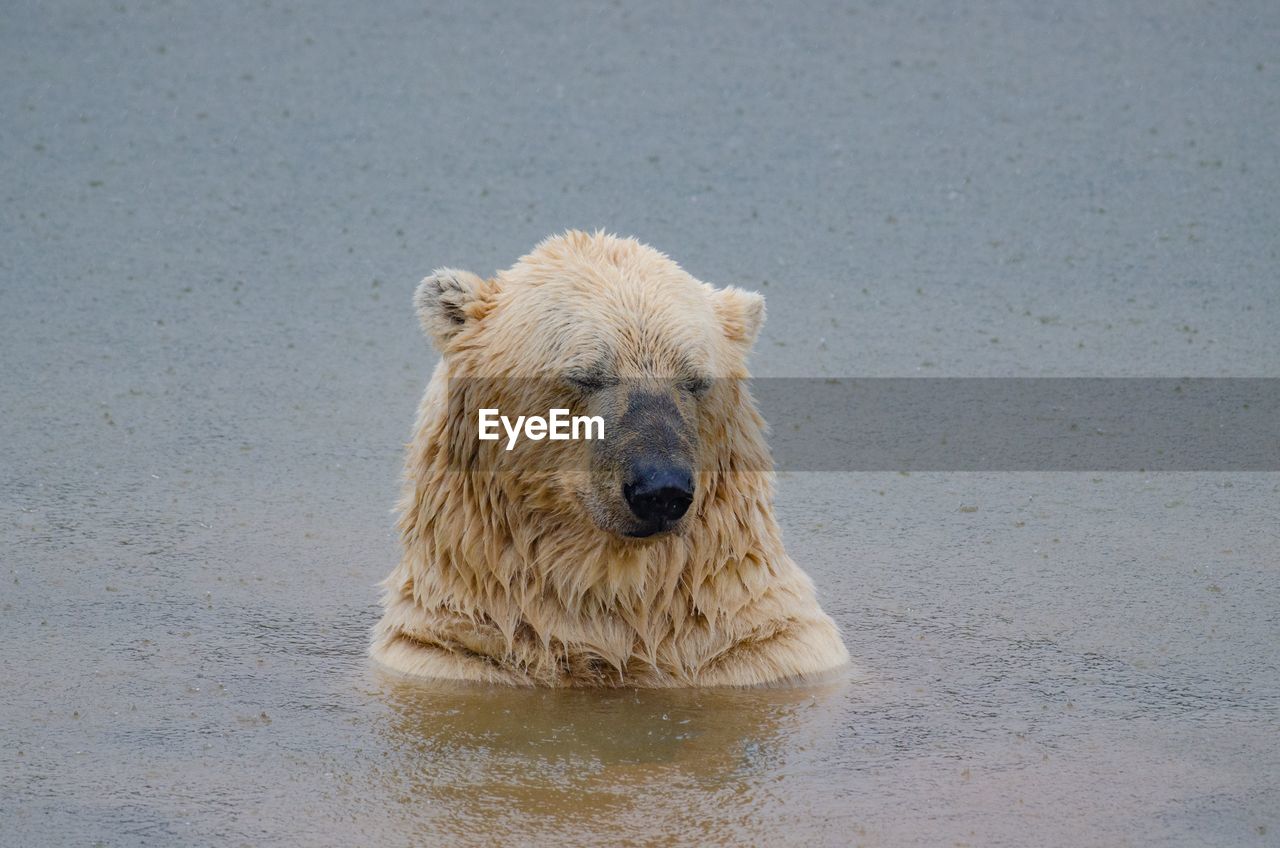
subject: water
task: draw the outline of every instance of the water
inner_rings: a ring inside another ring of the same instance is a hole
[[[1264,531],[1278,490],[1274,475],[911,475],[808,475],[783,480],[782,517],[795,555],[810,567],[858,662],[856,673],[823,688],[735,692],[544,692],[418,684],[384,675],[364,662],[365,630],[376,617],[369,569],[308,566],[310,555],[349,547],[348,527],[277,523],[268,515],[158,553],[169,527],[98,539],[88,561],[82,543],[55,550],[56,526],[34,526],[5,593],[5,816],[9,844],[64,844],[94,838],[109,844],[545,843],[549,840],[923,844],[956,842],[1081,844],[1266,843],[1273,830],[1279,767],[1275,535]],[[241,558],[270,539],[297,552]]]
[[[0,845],[517,844],[1280,845],[1280,475],[1257,473],[786,473],[777,509],[790,553],[813,576],[857,663],[845,678],[822,688],[733,692],[533,692],[427,685],[386,677],[364,659],[380,581],[398,556],[391,518],[402,446],[432,360],[407,304],[415,281],[441,263],[488,272],[564,226],[606,226],[646,238],[703,277],[765,292],[771,313],[753,362],[761,376],[1280,376],[1275,137],[1276,9],[1139,12],[1098,5],[921,9],[568,7],[484,16],[467,7],[222,5],[110,7],[36,4],[11,11],[0,49],[0,216],[7,232],[0,271]]]

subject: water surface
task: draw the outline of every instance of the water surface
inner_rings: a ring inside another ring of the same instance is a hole
[[[787,545],[844,631],[857,673],[820,689],[731,692],[537,692],[426,686],[381,675],[364,658],[380,581],[399,554],[391,525],[402,446],[433,360],[408,305],[415,281],[442,264],[491,273],[558,229],[600,226],[642,236],[704,278],[765,292],[770,315],[752,363],[762,377],[1280,377],[1278,18],[1276,3],[1141,10],[1108,3],[880,6],[545,4],[487,13],[470,4],[129,3],[16,3],[0,29],[0,221],[0,845],[344,845],[348,844],[1275,845],[1280,838],[1280,476],[1260,473],[786,473],[777,502]]]

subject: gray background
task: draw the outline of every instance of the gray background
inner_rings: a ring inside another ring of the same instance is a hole
[[[507,702],[446,704],[376,677],[362,658],[380,580],[397,556],[390,518],[403,439],[433,359],[408,308],[413,284],[438,264],[490,273],[567,226],[638,235],[704,279],[765,292],[770,316],[753,362],[761,376],[1279,376],[1280,7],[1273,3],[681,4],[125,3],[6,3],[0,28],[0,558],[0,818],[0,843],[11,845],[654,840],[1024,844],[1039,833],[1047,843],[1276,844],[1280,788],[1275,475],[783,475],[778,505],[789,546],[844,629],[864,680],[806,709],[771,703],[512,699],[537,722],[485,725]],[[702,740],[739,721],[748,730],[705,751],[738,751],[730,764],[644,745],[684,707]],[[439,732],[443,715],[478,715],[472,734]]]

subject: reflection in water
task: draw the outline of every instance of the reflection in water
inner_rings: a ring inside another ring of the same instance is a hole
[[[583,691],[495,689],[393,679],[382,677],[391,713],[386,725],[391,762],[386,776],[418,837],[467,840],[483,832],[487,842],[535,841],[537,834],[616,833],[643,838],[644,834],[732,843],[748,834],[753,814],[771,790],[771,785],[830,719],[843,682],[798,689],[752,690],[659,690]]]

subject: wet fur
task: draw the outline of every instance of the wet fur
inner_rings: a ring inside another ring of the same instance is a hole
[[[772,510],[773,480],[762,420],[740,379],[717,380],[698,417],[698,470],[695,500],[681,532],[640,542],[603,531],[588,513],[613,506],[584,504],[580,491],[591,486],[566,452],[563,463],[523,466],[519,474],[474,470],[485,458],[520,463],[519,447],[511,458],[481,454],[494,446],[458,437],[469,430],[458,418],[469,405],[448,403],[447,384],[461,375],[485,377],[520,372],[538,377],[550,366],[569,367],[583,345],[584,323],[599,329],[587,347],[611,353],[618,371],[638,375],[677,369],[691,348],[718,377],[744,378],[746,353],[764,315],[759,296],[699,283],[665,256],[632,240],[573,232],[548,240],[493,281],[445,268],[423,282],[417,300],[424,327],[444,353],[424,395],[406,465],[406,487],[399,509],[404,556],[384,584],[384,615],[375,630],[371,654],[380,664],[408,675],[522,685],[569,686],[745,686],[815,678],[844,664],[848,656],[833,623],[817,604],[811,581],[785,553]],[[574,324],[557,325],[556,316],[570,301],[578,311]],[[582,451],[581,443],[556,443],[555,450]],[[524,450],[550,451],[551,443],[535,443]],[[648,327],[667,328],[656,337]]]

